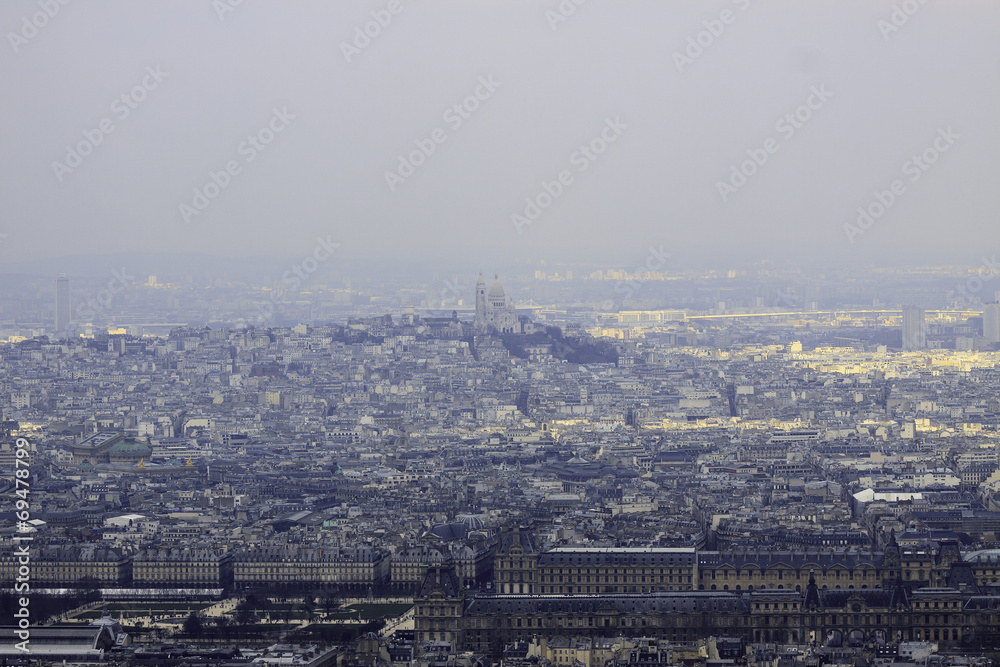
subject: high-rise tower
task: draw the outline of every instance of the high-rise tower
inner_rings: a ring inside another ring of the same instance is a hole
[[[902,348],[904,351],[911,350],[917,350],[926,348],[926,333],[925,318],[923,309],[917,306],[904,306],[902,310]]]
[[[1000,304],[994,303],[985,306],[983,316],[983,334],[985,339],[991,343],[996,343],[1000,342]]]
[[[68,328],[71,319],[70,298],[70,291],[69,280],[66,274],[60,274],[56,280],[55,326],[56,333],[62,333]]]

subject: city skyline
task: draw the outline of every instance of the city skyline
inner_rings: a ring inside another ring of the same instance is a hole
[[[629,0],[142,0],[7,0],[0,4],[3,215],[0,222],[0,663],[13,665],[403,667],[994,667],[1000,664],[1000,200],[1000,4],[994,0]]]

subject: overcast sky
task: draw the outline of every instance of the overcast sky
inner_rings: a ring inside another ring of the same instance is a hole
[[[612,0],[397,0],[353,1],[177,0],[107,1],[5,0],[0,9],[5,44],[0,49],[1,186],[0,261],[49,258],[76,253],[198,251],[221,255],[309,256],[322,238],[345,257],[472,259],[489,269],[493,260],[582,258],[642,264],[652,247],[723,263],[790,257],[800,263],[978,262],[1000,249],[1000,38],[1000,4],[992,0]],[[858,224],[859,206],[882,216]],[[933,164],[910,161],[923,153]]]

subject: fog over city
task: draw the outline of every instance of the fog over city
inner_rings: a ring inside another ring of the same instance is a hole
[[[0,258],[6,264],[79,254],[199,251],[218,256],[297,256],[309,251],[317,236],[331,235],[344,258],[469,263],[487,271],[499,261],[640,262],[649,244],[668,244],[678,262],[720,267],[769,260],[809,266],[975,263],[977,248],[996,239],[1000,94],[999,7],[988,0],[898,3],[879,1],[556,2],[400,0],[389,10],[387,2],[118,1],[50,4],[17,0],[0,7],[8,44],[0,72],[4,202]]]
[[[269,667],[1000,667],[1000,0],[2,0],[0,13],[0,469],[0,664],[21,667]]]

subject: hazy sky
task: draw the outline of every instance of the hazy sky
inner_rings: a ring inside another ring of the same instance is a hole
[[[0,58],[1,187],[0,262],[82,253],[176,251],[303,257],[315,253],[321,239],[343,257],[473,259],[489,269],[493,260],[584,258],[641,265],[654,245],[674,254],[728,262],[792,256],[806,265],[828,262],[968,262],[1000,250],[1000,38],[1000,3],[992,0],[589,0],[395,0],[355,1],[175,0],[107,1],[5,0],[0,6],[5,41]],[[857,223],[859,206],[882,216]]]

